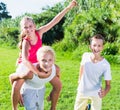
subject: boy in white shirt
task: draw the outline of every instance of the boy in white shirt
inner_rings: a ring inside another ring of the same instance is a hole
[[[80,68],[79,82],[77,94],[75,103],[74,110],[85,110],[89,100],[91,101],[91,109],[94,110],[101,110],[102,102],[102,98],[106,96],[106,94],[110,91],[111,85],[110,87],[111,74],[110,65],[108,61],[104,58],[101,55],[101,51],[103,50],[104,38],[99,34],[98,34],[94,36],[90,39],[90,48],[92,52],[91,53],[85,52],[83,55]],[[102,81],[102,77],[104,77],[105,83],[105,87],[106,88],[102,89],[102,84],[101,86]]]

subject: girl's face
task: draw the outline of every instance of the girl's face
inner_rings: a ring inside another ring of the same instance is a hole
[[[52,53],[50,52],[46,52],[48,53],[44,53],[40,56],[39,63],[40,67],[43,71],[48,72],[51,70],[52,70],[52,66],[54,63],[54,57]]]
[[[90,47],[94,55],[100,55],[102,50],[103,50],[103,40],[101,39],[93,39],[91,42]]]
[[[24,20],[21,24],[21,28],[23,32],[26,36],[32,36],[32,35],[35,31],[36,27],[35,29],[35,24],[31,21],[33,20]]]

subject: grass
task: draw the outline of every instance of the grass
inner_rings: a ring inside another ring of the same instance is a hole
[[[57,107],[57,110],[73,110],[75,98],[76,96],[77,83],[79,71],[79,63],[81,62],[76,59],[78,58],[70,60],[70,56],[71,54],[61,52],[63,53],[57,53],[56,58],[56,64],[58,64],[60,66],[61,70],[61,78],[63,85],[62,91],[60,97]],[[18,55],[18,51],[17,49],[1,48],[0,49],[0,110],[11,110],[11,102],[10,98],[11,90],[11,85],[10,85],[8,77],[11,72],[12,74],[15,70],[15,63]],[[112,82],[111,86],[112,86],[111,90],[108,95],[104,98],[103,99],[103,106],[102,110],[120,110],[120,106],[119,102],[120,96],[120,80],[119,82],[120,76],[120,70],[119,65],[112,64],[111,66],[112,74]],[[51,85],[48,83],[46,86],[46,93],[45,98],[47,97],[51,89]],[[45,99],[45,110],[50,110],[47,108],[50,108],[50,103],[48,103]],[[24,110],[24,108],[23,107],[19,107],[19,110]]]

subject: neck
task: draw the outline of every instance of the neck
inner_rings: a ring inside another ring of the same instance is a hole
[[[33,39],[35,39],[36,35],[34,32],[30,37],[31,41]]]
[[[35,34],[31,36],[30,37],[30,41],[32,45],[35,45],[38,39],[37,38]]]
[[[91,60],[96,63],[102,60],[104,58],[100,55],[94,55],[94,53],[91,57]]]

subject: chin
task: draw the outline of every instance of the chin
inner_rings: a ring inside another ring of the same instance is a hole
[[[95,53],[96,56],[99,56],[101,54],[99,53]]]

